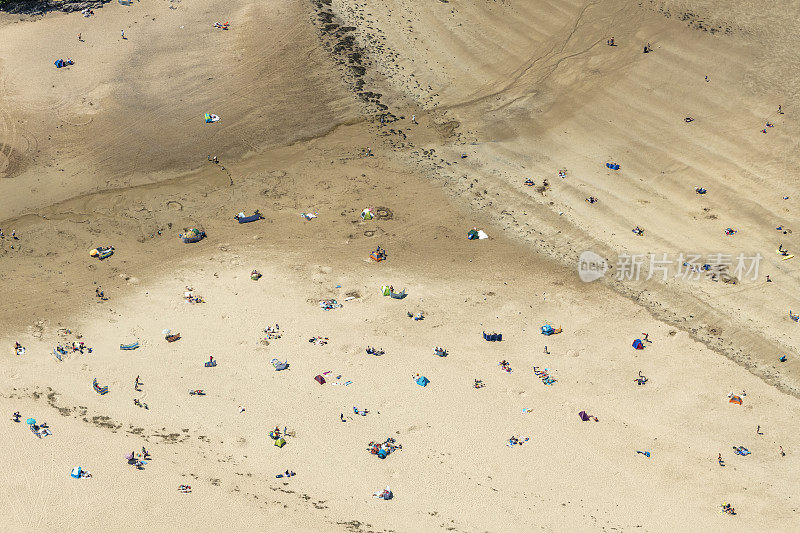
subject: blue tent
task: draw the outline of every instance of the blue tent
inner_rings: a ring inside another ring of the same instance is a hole
[[[610,169],[615,170],[619,170],[620,166],[619,164],[613,163],[606,163],[606,166]]]
[[[264,218],[257,209],[254,214],[249,216],[242,216],[238,215],[234,217],[240,224],[252,222],[260,220]]]
[[[54,64],[57,68],[61,68],[65,66],[66,64],[64,60],[62,59],[57,59]]]
[[[634,349],[640,350],[644,349],[644,345],[641,339],[636,339],[633,343],[632,345]]]
[[[420,376],[416,381],[417,384],[423,387],[425,387],[430,381],[429,379],[424,376]]]
[[[71,477],[78,479],[82,478],[81,477],[82,468],[79,466],[73,468],[70,474]]]
[[[541,327],[541,333],[544,335],[548,336],[553,334],[554,332],[554,328],[550,325],[545,325]]]

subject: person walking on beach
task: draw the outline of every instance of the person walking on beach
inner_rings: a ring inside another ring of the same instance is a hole
[[[718,462],[720,466],[724,467],[725,465],[725,464],[721,456],[721,453],[719,453],[718,456]]]
[[[81,33],[78,33],[77,35],[77,39],[80,43],[82,41],[81,37]]]
[[[123,40],[127,40],[126,39],[124,32],[124,29],[122,29],[121,32],[121,37]]]
[[[651,341],[649,339],[649,334],[647,333],[642,333],[643,339],[646,342],[650,343]]]
[[[780,104],[778,107],[778,114],[783,114],[782,110],[782,106]]]

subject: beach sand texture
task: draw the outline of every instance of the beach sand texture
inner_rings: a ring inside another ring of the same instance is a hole
[[[79,13],[1,14],[0,20],[0,303],[1,519],[10,530],[67,529],[258,531],[275,527],[296,531],[598,531],[796,531],[800,526],[797,440],[800,415],[800,331],[787,313],[799,310],[797,264],[774,253],[780,245],[795,253],[797,139],[796,8],[749,2],[400,1],[282,0],[266,3],[144,0],[130,4],[108,3],[86,18]],[[763,255],[755,278],[728,284],[703,272],[697,280],[662,279],[617,280],[618,255]],[[582,283],[575,265],[587,249],[614,265],[601,281]],[[367,444],[392,437],[403,447],[382,460],[369,453]],[[83,340],[93,351],[53,357],[55,345]],[[129,465],[124,456],[145,446],[152,456],[142,471]],[[25,427],[31,416],[54,433],[39,440]],[[281,449],[267,435],[275,426],[293,432]],[[196,226],[208,237],[185,245],[177,235]],[[115,254],[101,262],[87,252],[100,245],[114,245]],[[264,220],[238,225],[233,215],[258,209]],[[73,480],[69,471],[79,465],[93,473],[91,479]],[[403,300],[383,297],[381,287],[409,292]],[[277,324],[283,335],[264,343],[265,327]],[[489,240],[466,240],[472,227],[487,231]],[[388,485],[395,495],[389,502],[371,497]],[[386,262],[369,259],[377,245],[388,251]],[[544,324],[564,327],[556,336],[541,335]],[[645,332],[651,341],[638,351],[630,345]],[[503,333],[503,342],[485,342],[483,332]],[[321,310],[324,299],[337,299],[342,308]],[[206,303],[184,301],[187,286]],[[520,446],[506,446],[511,435],[530,438]],[[272,359],[290,362],[289,370],[275,372]],[[182,334],[178,342],[166,342],[163,329]],[[94,393],[92,379],[109,388],[108,395]],[[557,380],[544,385],[534,366]],[[365,354],[367,345],[385,350],[381,357]],[[425,388],[414,383],[416,373],[431,379]],[[736,508],[735,517],[720,511],[724,501]],[[119,345],[136,341],[140,348],[122,352]],[[362,221],[365,206],[379,216]],[[75,63],[56,70],[59,57]],[[581,422],[580,410],[599,420]]]

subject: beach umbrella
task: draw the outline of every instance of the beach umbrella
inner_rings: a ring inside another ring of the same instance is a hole
[[[32,425],[36,424],[36,420],[32,418],[28,418],[26,422],[28,425]]]
[[[162,332],[163,335],[170,335],[171,331],[170,329],[164,329]]]

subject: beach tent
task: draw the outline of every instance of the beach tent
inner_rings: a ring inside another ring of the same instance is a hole
[[[205,236],[205,232],[200,230],[196,228],[192,228],[183,233],[184,234],[179,234],[179,238],[185,243],[195,243],[201,241]]]
[[[427,386],[427,385],[430,381],[429,379],[424,376],[420,376],[416,381],[417,384],[423,387]]]
[[[389,296],[391,293],[389,286],[388,286],[385,285],[381,287],[381,291],[383,296]]]
[[[104,395],[108,393],[108,386],[104,386],[102,387],[100,386],[95,378],[94,380],[93,378],[93,387],[96,392],[101,395]]]
[[[271,363],[274,367],[276,371],[284,370],[288,368],[290,363],[286,362],[282,362],[277,359],[273,359],[272,358]]]
[[[634,349],[640,350],[644,349],[644,345],[641,339],[635,339],[632,345]]]
[[[488,239],[488,235],[482,230],[478,230],[474,228],[473,229],[469,231],[467,237],[469,240]]]
[[[64,60],[62,59],[57,59],[54,64],[57,68],[61,68],[65,66],[66,64]]]
[[[390,297],[396,299],[402,299],[406,297],[407,293],[406,294],[406,289],[403,289],[403,291],[399,293],[392,292],[390,293]]]
[[[362,212],[360,216],[361,216],[362,220],[370,220],[374,217],[370,208],[365,208]]]
[[[326,382],[325,378],[321,375],[317,375],[314,379],[320,384],[325,384]]]
[[[243,213],[238,214],[235,218],[240,224],[252,222],[260,220],[264,218],[257,209],[254,214],[246,217]]]
[[[589,421],[590,419],[589,415],[584,411],[580,411],[582,412],[579,412],[579,416],[582,421]]]
[[[274,446],[276,446],[280,448],[282,448],[286,443],[285,439],[282,437],[277,438],[279,439],[274,440]]]
[[[620,166],[619,164],[613,163],[606,163],[607,168],[614,170],[619,170]]]
[[[216,122],[220,120],[220,117],[214,114],[207,113],[204,115],[204,119],[206,123],[211,123]]]
[[[81,477],[82,468],[79,466],[73,468],[70,474],[70,476],[76,479],[80,479]]]
[[[541,327],[541,332],[542,334],[547,336],[551,335],[555,332],[554,328],[550,325],[545,325]]]

